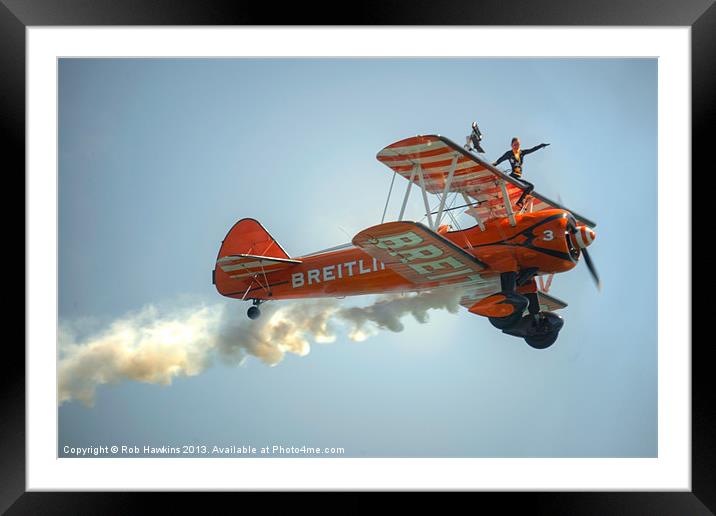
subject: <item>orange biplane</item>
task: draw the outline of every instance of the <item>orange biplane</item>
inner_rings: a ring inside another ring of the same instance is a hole
[[[292,259],[257,220],[248,218],[238,221],[223,240],[213,273],[213,281],[219,293],[227,297],[253,301],[247,316],[252,319],[260,316],[259,305],[267,300],[375,294],[391,292],[420,292],[448,285],[459,290],[460,303],[472,313],[483,316],[504,333],[523,338],[531,347],[543,349],[555,343],[564,321],[553,311],[566,307],[565,303],[547,294],[553,275],[573,269],[582,255],[598,287],[599,279],[586,249],[595,239],[594,223],[533,191],[521,209],[512,209],[524,185],[480,158],[467,145],[463,148],[446,138],[436,135],[410,137],[390,145],[378,152],[377,159],[408,181],[398,220],[369,227],[354,235],[352,242]],[[413,184],[420,188],[426,211],[427,224],[402,220]],[[454,210],[464,207],[477,223],[472,227],[456,231],[442,221]],[[463,198],[465,205],[453,208],[446,202],[450,193]],[[438,195],[439,203],[431,210],[428,194]]]

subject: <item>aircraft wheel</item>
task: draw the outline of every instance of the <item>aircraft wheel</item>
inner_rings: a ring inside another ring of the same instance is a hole
[[[258,319],[261,314],[260,309],[256,306],[252,306],[248,309],[247,314],[248,318],[253,320]]]
[[[530,336],[524,338],[528,345],[536,349],[545,349],[551,346],[556,341],[558,337],[559,331],[554,331],[541,335]]]
[[[524,296],[511,291],[503,291],[499,293],[504,296],[505,300],[499,303],[512,305],[514,312],[508,316],[502,317],[487,317],[492,325],[497,328],[503,330],[509,329],[517,325],[520,321],[524,312],[528,305],[528,299]]]
[[[522,316],[522,312],[515,311],[514,313],[508,316],[504,317],[490,317],[488,318],[491,324],[495,327],[501,330],[510,328],[514,326],[521,320]]]
[[[564,323],[563,319],[559,315],[549,312],[543,312],[541,315],[542,319],[539,323],[540,327],[531,335],[526,335],[524,338],[528,345],[536,349],[544,349],[552,345],[556,341]]]

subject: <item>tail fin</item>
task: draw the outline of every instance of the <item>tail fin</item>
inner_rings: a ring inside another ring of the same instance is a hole
[[[253,279],[256,274],[267,274],[300,264],[301,260],[292,260],[282,247],[277,243],[259,222],[253,219],[242,219],[235,224],[228,233],[221,245],[212,279],[220,293],[225,295],[237,293],[237,289],[248,289]]]
[[[259,222],[253,219],[247,218],[239,221],[232,227],[223,241],[216,261],[226,256],[244,254],[277,258],[282,259],[291,259],[285,251],[273,238]]]

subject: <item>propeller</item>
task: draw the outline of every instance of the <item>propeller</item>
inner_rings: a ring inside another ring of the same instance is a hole
[[[598,289],[601,290],[601,283],[600,279],[593,262],[586,248],[582,250],[584,256],[585,262]]]
[[[568,220],[567,227],[573,242],[579,249],[583,255],[585,263],[598,290],[601,290],[601,282],[595,266],[588,252],[587,248],[594,240],[596,236],[593,230],[585,226],[578,226],[574,217],[570,214]]]

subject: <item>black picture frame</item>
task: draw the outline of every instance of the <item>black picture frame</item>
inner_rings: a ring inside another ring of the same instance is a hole
[[[660,2],[584,0],[578,2],[563,0],[549,2],[505,1],[480,4],[466,0],[445,2],[417,0],[407,3],[368,1],[351,4],[349,10],[297,2],[277,5],[271,3],[169,0],[99,0],[91,2],[80,0],[0,0],[0,91],[2,139],[5,149],[6,179],[25,169],[25,30],[27,26],[92,25],[283,25],[547,25],[690,26],[692,41],[692,171],[690,181],[711,171],[707,125],[716,119],[716,9],[713,0],[664,0]],[[714,389],[710,382],[709,339],[692,340],[692,487],[691,492],[477,493],[483,500],[500,503],[501,511],[519,509],[551,514],[713,514],[716,509],[716,454]],[[25,356],[22,348],[8,338],[5,344],[6,358],[0,393],[0,511],[16,514],[139,512],[146,507],[147,493],[25,492]],[[714,304],[687,298],[693,309],[692,321]],[[164,508],[186,503],[186,497],[172,493],[163,495]],[[674,171],[675,180],[684,180],[683,171]],[[694,270],[708,271],[705,264],[698,268]],[[693,212],[692,222],[701,221]]]

